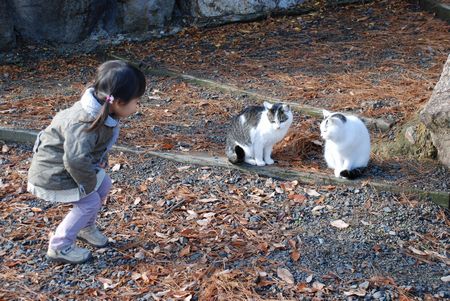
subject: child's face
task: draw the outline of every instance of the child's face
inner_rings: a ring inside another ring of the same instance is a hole
[[[121,118],[125,118],[133,114],[137,111],[139,98],[136,98],[125,104],[123,102],[117,101],[113,102],[112,107],[112,113],[114,113],[117,117]]]

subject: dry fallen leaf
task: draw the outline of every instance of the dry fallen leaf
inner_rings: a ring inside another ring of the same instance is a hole
[[[320,192],[319,194],[316,190],[312,189],[305,189],[305,192],[310,196],[320,196]]]
[[[166,234],[159,232],[156,231],[155,234],[157,237],[162,238],[167,238],[168,236]]]
[[[291,257],[293,261],[298,261],[300,257],[300,253],[296,250],[295,250],[291,253]]]
[[[186,245],[179,253],[179,257],[183,257],[189,254],[190,252],[190,247],[191,249],[190,245]]]
[[[307,199],[306,196],[305,196],[301,194],[290,194],[289,196],[288,194],[288,199],[293,200],[298,202],[302,202],[306,200]]]
[[[446,276],[439,278],[444,282],[450,282],[450,275]]]
[[[141,198],[139,197],[137,197],[134,202],[134,203],[132,204],[137,205],[141,202]]]
[[[136,272],[132,272],[131,278],[133,279],[131,280],[135,280],[135,281],[141,278],[142,276],[141,274]]]
[[[310,293],[314,291],[310,288],[309,288],[307,284],[302,282],[303,283],[299,283],[296,288],[299,293]]]
[[[341,229],[343,229],[349,227],[349,224],[346,223],[342,220],[334,220],[336,221],[331,221],[330,224],[335,227]]]
[[[205,213],[204,212],[203,217],[208,218],[214,217],[216,213],[212,212],[207,212],[209,213]]]
[[[201,226],[207,226],[209,224],[210,220],[211,219],[207,219],[207,218],[205,219],[198,220],[195,222]]]
[[[318,211],[326,207],[323,205],[317,205],[319,206],[315,206],[311,211],[313,212]]]
[[[408,249],[412,251],[414,253],[418,255],[421,255],[424,256],[428,254],[415,248],[411,246],[409,246]]]
[[[325,185],[327,186],[322,186],[323,189],[325,189],[329,191],[333,190],[337,187],[334,185]]]
[[[137,259],[143,259],[145,258],[145,254],[141,251],[138,252],[133,256]]]
[[[284,268],[278,267],[277,270],[277,276],[281,279],[287,283],[291,285],[295,283],[293,275],[288,270]]]
[[[347,296],[351,296],[355,295],[356,296],[360,296],[362,297],[366,295],[366,290],[360,288],[358,289],[350,289],[349,291],[345,291],[344,294]]]
[[[103,284],[103,288],[106,290],[107,289],[116,287],[119,283],[113,284],[113,281],[110,279],[105,278],[101,277],[98,277],[98,280]]]
[[[198,215],[195,211],[191,210],[190,210],[185,211],[189,214],[186,218],[187,221],[192,220],[198,217]]]
[[[325,286],[324,284],[317,281],[315,281],[312,285],[314,289],[319,291],[323,289]]]
[[[188,165],[186,166],[182,166],[177,168],[178,171],[183,171],[188,169],[192,167]]]
[[[197,200],[202,203],[205,203],[214,202],[218,200],[217,198],[206,198],[202,199]]]

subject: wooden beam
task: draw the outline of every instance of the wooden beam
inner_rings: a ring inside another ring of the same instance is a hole
[[[332,175],[322,173],[297,171],[273,166],[258,167],[245,164],[239,165],[231,164],[225,157],[213,156],[202,153],[193,153],[189,154],[185,153],[162,152],[124,146],[114,146],[113,151],[126,152],[141,155],[147,154],[164,159],[179,162],[185,164],[190,164],[204,166],[208,166],[239,170],[245,172],[282,180],[297,180],[301,182],[313,185],[337,185],[354,186],[358,187],[366,184],[378,191],[390,191],[396,193],[402,193],[415,195],[422,199],[429,199],[442,207],[449,208],[450,198],[450,193],[445,191],[430,191],[400,186],[394,183],[369,181],[364,183],[359,180],[349,180],[335,177]],[[33,144],[36,138],[37,131],[22,129],[0,128],[0,140],[20,143]]]
[[[144,62],[139,62],[133,59],[123,57],[119,55],[111,53],[109,56],[114,59],[124,60],[144,70],[148,74],[156,76],[167,76],[177,78],[195,85],[202,86],[215,90],[231,93],[231,94],[246,95],[250,98],[260,101],[281,102],[290,105],[293,110],[307,115],[319,118],[323,118],[323,109],[306,105],[284,101],[281,99],[272,97],[249,91],[227,84],[223,84],[212,80],[200,78],[190,75],[164,69],[154,69]],[[381,118],[372,118],[361,116],[357,116],[364,121],[369,128],[382,131],[388,131],[392,126],[394,122],[387,121]],[[350,112],[350,114],[357,115],[357,114]]]
[[[366,184],[378,191],[388,191],[396,193],[403,193],[417,196],[421,199],[429,199],[433,202],[445,208],[449,208],[450,202],[450,193],[446,191],[430,191],[400,186],[394,183],[370,181],[364,183],[360,180],[349,180],[341,178],[337,178],[332,175],[322,173],[297,171],[284,168],[280,168],[275,166],[269,166],[259,167],[246,164],[239,165],[231,164],[226,158],[217,156],[212,156],[202,153],[189,154],[185,153],[164,152],[144,150],[136,148],[117,146],[114,150],[125,152],[131,152],[137,154],[148,154],[153,156],[186,164],[192,164],[196,165],[218,167],[230,169],[236,169],[244,172],[251,173],[282,180],[296,180],[313,185],[342,185],[358,187]]]

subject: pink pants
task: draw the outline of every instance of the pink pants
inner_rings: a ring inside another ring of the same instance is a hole
[[[73,207],[63,220],[59,225],[50,241],[50,246],[52,249],[59,250],[63,249],[73,244],[79,231],[84,228],[95,224],[97,215],[102,205],[102,202],[106,197],[112,185],[110,177],[106,174],[99,188],[78,201],[72,203]]]

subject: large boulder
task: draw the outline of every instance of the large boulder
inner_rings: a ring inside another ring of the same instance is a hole
[[[442,163],[448,167],[450,167],[450,55],[449,55],[440,78],[433,91],[431,98],[420,113],[420,118],[430,132],[432,141],[438,152],[438,158]]]
[[[217,17],[231,15],[243,15],[264,12],[276,9],[285,9],[290,8],[305,2],[305,0],[248,0],[244,1],[240,0],[224,0],[220,1],[212,0],[191,0],[192,15],[196,17]]]
[[[143,32],[156,27],[160,27],[168,23],[171,19],[175,4],[175,0],[130,0],[128,1],[119,2],[122,14],[121,13],[122,28],[123,32]]]
[[[6,50],[15,47],[15,43],[16,43],[13,23],[12,16],[8,1],[2,0],[0,2],[0,50]]]
[[[15,16],[15,26],[20,35],[26,39],[37,41],[46,41],[68,43],[75,43],[87,37],[103,16],[110,0],[80,0],[76,1],[70,0],[10,0]]]

